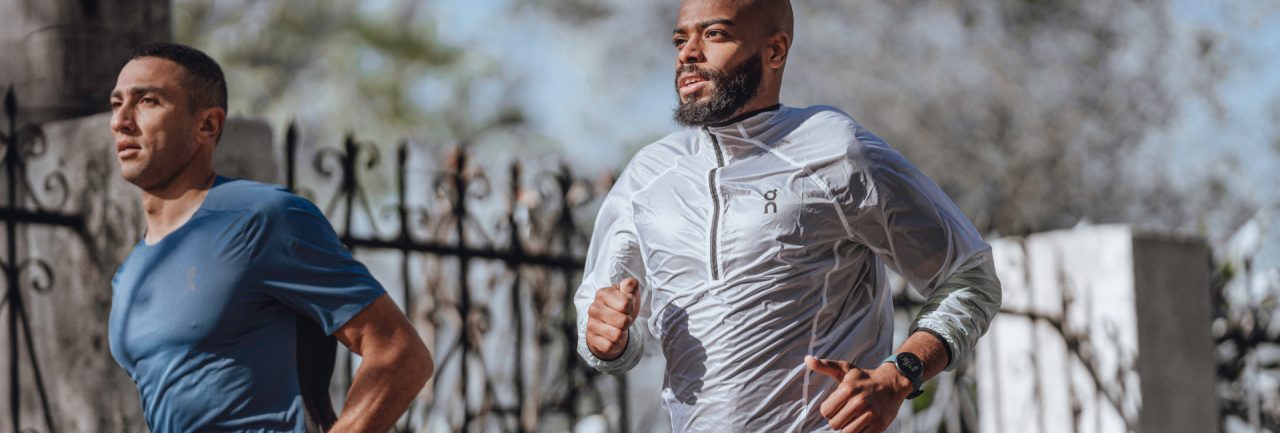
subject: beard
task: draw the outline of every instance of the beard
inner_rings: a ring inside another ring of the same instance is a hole
[[[725,72],[702,69],[693,64],[684,65],[676,70],[677,79],[676,88],[678,105],[673,111],[673,119],[676,123],[686,127],[698,127],[717,123],[726,120],[744,106],[758,93],[763,73],[763,67],[758,53]],[[679,74],[689,72],[696,72],[706,77],[711,83],[712,95],[703,101],[693,100],[686,102],[680,100],[678,80]]]

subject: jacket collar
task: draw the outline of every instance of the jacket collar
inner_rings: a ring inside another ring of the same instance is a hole
[[[782,118],[779,114],[787,111],[788,107],[778,104],[745,113],[723,122],[706,126],[705,130],[710,134],[723,137],[740,138],[748,138],[757,137],[772,128],[776,122]],[[745,131],[746,136],[742,136]]]
[[[741,114],[725,121],[708,125],[708,128],[713,129],[718,131],[728,129],[736,129],[736,124],[758,117],[767,118],[779,111],[782,106],[781,104],[775,104],[770,106]]]

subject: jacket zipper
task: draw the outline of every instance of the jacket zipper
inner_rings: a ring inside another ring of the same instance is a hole
[[[717,257],[718,229],[720,214],[720,202],[716,180],[716,171],[725,166],[722,151],[718,142],[718,138],[708,128],[707,132],[711,139],[713,148],[716,154],[717,166],[708,172],[708,182],[713,204],[713,211],[710,230],[710,258],[711,276],[713,281],[720,280]]]

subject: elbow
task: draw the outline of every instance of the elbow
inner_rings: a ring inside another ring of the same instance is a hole
[[[387,375],[395,378],[393,386],[400,389],[402,393],[415,395],[421,392],[434,372],[434,363],[431,353],[415,332],[413,335],[407,335],[388,345],[387,350],[370,353],[364,357],[361,369],[368,367],[383,372],[378,375]]]
[[[412,384],[412,390],[415,394],[419,393],[423,389],[434,373],[434,363],[431,352],[421,340],[415,336],[404,351],[400,364],[408,377],[407,383]]]
[[[1002,284],[998,277],[993,263],[989,260],[982,267],[983,274],[987,279],[987,284],[984,285],[986,289],[983,293],[987,296],[988,314],[988,323],[999,312],[1002,306],[1003,298],[1003,291]]]

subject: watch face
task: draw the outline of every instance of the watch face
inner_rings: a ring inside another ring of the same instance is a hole
[[[918,377],[922,375],[923,371],[923,366],[921,361],[918,357],[910,353],[904,352],[898,354],[896,359],[898,367],[906,374],[913,377]]]

